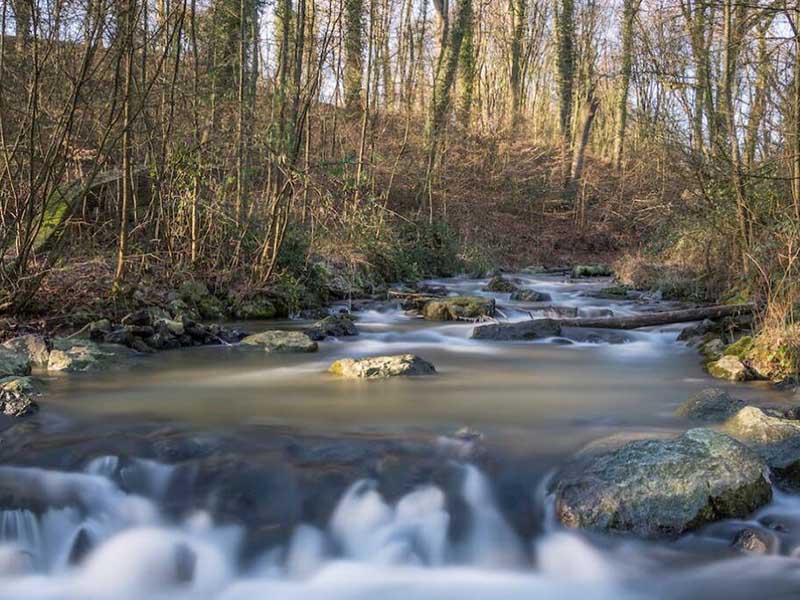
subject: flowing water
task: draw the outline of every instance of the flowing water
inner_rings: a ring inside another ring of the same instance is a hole
[[[584,444],[606,436],[672,435],[691,426],[673,415],[676,407],[698,390],[715,384],[703,372],[695,351],[676,341],[681,325],[627,333],[626,344],[549,340],[515,344],[471,341],[469,324],[424,322],[386,304],[358,312],[359,337],[323,342],[317,355],[278,355],[237,347],[197,348],[141,357],[126,367],[97,375],[50,378],[40,414],[0,432],[0,600],[57,599],[381,599],[682,598],[789,598],[800,594],[800,508],[797,498],[781,493],[749,521],[719,523],[669,544],[565,531],[556,525],[545,490],[550,473]],[[407,352],[418,354],[437,365],[437,377],[386,381],[343,381],[325,373],[334,359]],[[526,286],[551,294],[549,305],[576,307],[582,315],[629,314],[668,307],[640,302],[599,300],[586,294],[609,282],[568,282],[555,277],[520,277]],[[543,315],[543,305],[514,303],[505,295],[482,292],[485,280],[454,279],[430,282],[455,292],[495,296],[507,321]],[[774,539],[770,556],[745,556],[730,549],[731,538],[744,526],[763,528]],[[792,403],[792,394],[754,384],[737,386],[734,393],[754,403]],[[303,327],[296,321],[264,327]]]

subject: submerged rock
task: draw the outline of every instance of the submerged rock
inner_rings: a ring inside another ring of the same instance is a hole
[[[746,406],[745,401],[733,397],[727,392],[719,388],[706,388],[688,400],[675,411],[677,415],[691,420],[706,421],[724,421]]]
[[[305,334],[314,341],[321,341],[328,337],[339,337],[358,336],[358,331],[356,325],[350,317],[345,315],[339,315],[335,316],[328,316],[324,318],[305,330]]]
[[[674,439],[635,441],[609,452],[580,457],[563,469],[552,486],[557,517],[565,526],[619,533],[630,533],[649,538],[674,537],[710,522],[726,518],[745,517],[771,499],[771,488],[764,475],[765,465],[758,455],[729,436],[706,429],[694,429]]]
[[[746,381],[749,377],[749,369],[744,365],[740,359],[735,356],[728,355],[708,364],[708,370],[709,374],[716,378],[739,382]]]
[[[468,296],[460,296],[437,299],[426,302],[422,309],[423,316],[426,320],[439,321],[471,320],[486,317],[493,317],[495,313],[495,301],[491,299]]]
[[[38,367],[46,367],[48,360],[51,347],[50,341],[42,336],[31,334],[10,339],[3,343],[2,347],[16,353],[25,354],[32,365]]]
[[[50,354],[47,367],[48,371],[79,372],[94,370],[108,367],[112,362],[118,358],[120,353],[125,352],[125,348],[121,346],[107,345],[101,346],[90,341],[77,339],[56,339],[53,343],[53,349]]]
[[[293,331],[272,330],[246,337],[241,340],[241,344],[253,346],[262,346],[267,352],[288,353],[306,353],[315,352],[319,349],[317,343],[304,333],[297,331]]]
[[[750,528],[746,528],[737,533],[731,545],[734,548],[743,552],[758,554],[768,554],[771,548],[775,546],[777,542],[775,535],[760,529]]]
[[[552,298],[550,294],[545,293],[534,290],[517,290],[511,294],[510,298],[512,301],[531,302],[546,302],[551,300]]]
[[[484,290],[496,293],[509,293],[516,292],[519,288],[515,283],[499,275],[492,277]]]
[[[562,328],[561,335],[573,341],[578,342],[596,344],[607,344],[618,345],[632,342],[635,339],[629,334],[624,332],[606,329],[597,329],[571,328]]]
[[[472,333],[472,339],[500,341],[521,341],[561,336],[561,326],[557,320],[549,319],[536,319],[534,320],[511,323],[503,323],[483,325],[475,328]]]
[[[0,377],[17,376],[22,376],[30,374],[31,370],[31,361],[27,354],[23,352],[18,352],[4,347],[0,347]]]
[[[37,412],[39,407],[33,398],[34,392],[33,386],[29,377],[12,377],[0,378],[0,414],[10,417],[18,418],[31,415]]]
[[[329,370],[333,374],[349,378],[369,379],[376,378],[384,378],[402,376],[412,376],[431,375],[436,373],[435,366],[416,355],[408,354],[401,355],[376,357],[361,359],[342,359],[332,364]]]

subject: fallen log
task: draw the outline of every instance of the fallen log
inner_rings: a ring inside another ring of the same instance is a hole
[[[476,339],[515,340],[535,339],[560,335],[560,328],[587,328],[628,330],[646,327],[698,321],[707,319],[716,320],[731,316],[738,316],[752,313],[755,307],[751,304],[721,305],[642,314],[620,317],[598,318],[540,319],[510,323],[501,323],[476,327],[471,336]]]

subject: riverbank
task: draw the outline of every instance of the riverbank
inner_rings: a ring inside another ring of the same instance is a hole
[[[424,293],[481,299],[432,312],[455,320],[427,320],[388,301],[353,304],[355,335],[324,336],[312,353],[269,353],[260,345],[196,346],[131,357],[115,368],[76,374],[39,373],[46,390],[39,413],[5,426],[0,447],[0,509],[3,585],[0,596],[39,600],[54,590],[70,600],[89,588],[99,599],[124,593],[133,598],[177,597],[228,600],[260,593],[317,598],[338,591],[343,598],[415,588],[422,599],[448,600],[465,578],[484,582],[487,598],[518,589],[521,597],[540,594],[649,598],[654,580],[673,597],[740,597],[762,587],[767,573],[773,589],[791,588],[794,580],[773,561],[787,561],[799,542],[792,527],[800,508],[793,496],[757,481],[747,510],[718,508],[675,539],[650,540],[572,529],[562,516],[582,509],[566,491],[570,475],[586,467],[574,459],[635,452],[630,443],[663,444],[635,458],[659,462],[679,448],[679,466],[641,469],[686,492],[691,482],[720,474],[693,441],[675,442],[691,427],[719,433],[738,411],[759,411],[792,427],[791,411],[800,404],[794,393],[757,382],[718,384],[728,393],[683,404],[713,384],[694,350],[678,340],[685,323],[623,332],[621,337],[590,336],[574,330],[526,341],[486,341],[473,336],[484,320],[455,307],[502,310],[501,321],[512,324],[565,311],[587,318],[625,318],[678,308],[674,301],[609,294],[609,277],[574,279],[562,275],[509,273],[503,279],[438,279],[424,282]],[[435,366],[435,373],[377,381],[349,380],[327,370],[340,360],[414,353]],[[250,321],[251,331],[307,331],[314,319]],[[126,555],[126,577],[97,578],[122,554]],[[330,580],[346,564],[353,578],[346,591]],[[634,503],[667,513],[657,498],[646,496]],[[758,539],[766,554],[754,554],[742,540]],[[724,488],[744,493],[735,481],[723,480]],[[630,491],[650,489],[642,482],[632,482]],[[380,581],[365,576],[378,568]]]

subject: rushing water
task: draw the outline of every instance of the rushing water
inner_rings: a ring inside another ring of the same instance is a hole
[[[674,408],[694,392],[713,384],[701,369],[695,352],[676,341],[680,325],[630,333],[626,344],[534,342],[497,344],[470,340],[471,324],[426,323],[386,305],[359,312],[360,337],[323,342],[317,355],[276,355],[235,347],[173,351],[139,359],[131,367],[98,375],[51,378],[40,415],[0,433],[0,558],[0,599],[365,599],[700,598],[796,597],[800,590],[800,501],[783,493],[748,521],[719,523],[672,543],[653,543],[564,531],[554,522],[545,492],[548,474],[583,444],[608,435],[663,435],[681,431],[690,425],[673,416]],[[339,381],[324,371],[336,357],[416,352],[436,365],[439,375],[433,378],[371,382]],[[629,314],[658,307],[642,303],[599,300],[585,294],[607,282],[577,283],[521,276],[527,286],[552,294],[551,305],[576,307],[582,315]],[[731,538],[745,525],[768,531],[773,540],[771,556],[743,556],[730,549]],[[744,384],[734,392],[756,403],[791,402],[790,393]],[[506,295],[496,295],[506,320],[542,315],[542,305],[512,303]],[[483,280],[431,281],[459,293],[482,294]],[[468,426],[475,435],[453,435]]]

